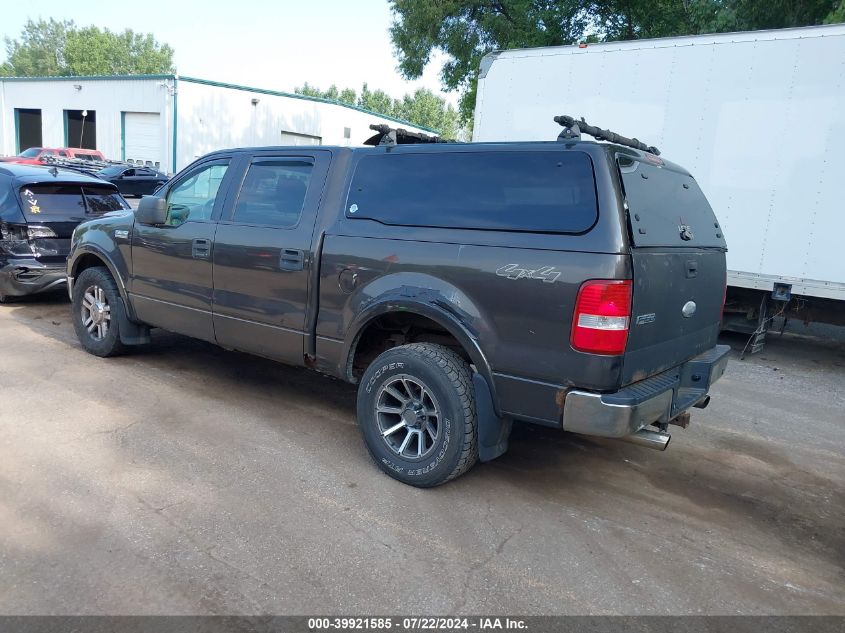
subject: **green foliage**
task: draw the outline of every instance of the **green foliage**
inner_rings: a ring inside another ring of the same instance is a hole
[[[371,90],[367,84],[363,84],[360,95],[354,89],[348,88],[340,90],[334,85],[323,91],[306,83],[302,86],[294,89],[294,93],[306,96],[329,99],[349,104],[391,117],[405,120],[411,123],[436,130],[443,138],[456,139],[462,131],[459,124],[459,114],[455,108],[430,90],[422,88],[418,89],[412,94],[407,94],[401,99],[394,99],[382,90]]]
[[[515,48],[574,44],[582,41],[591,42],[804,26],[845,20],[845,0],[502,0],[491,2],[483,0],[442,0],[423,2],[416,0],[390,0],[394,18],[390,31],[401,73],[408,79],[420,78],[434,51],[444,52],[446,60],[440,75],[445,89],[460,91],[460,118],[465,125],[471,121],[474,108],[479,67],[482,57],[491,51]]]
[[[825,19],[825,23],[838,23],[845,22],[845,0],[841,0],[836,8],[834,8],[831,12]]]
[[[173,49],[166,44],[159,44],[151,34],[141,34],[128,29],[119,33],[93,26],[77,27],[73,21],[40,20],[28,20],[19,39],[6,38],[7,61],[0,67],[0,75],[11,76],[67,76],[90,75],[157,74],[173,72]]]

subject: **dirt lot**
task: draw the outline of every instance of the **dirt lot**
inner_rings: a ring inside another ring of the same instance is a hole
[[[292,369],[162,332],[151,346],[119,359],[101,360],[81,351],[73,334],[67,301],[56,296],[23,301],[0,309],[0,613],[205,613],[436,613],[601,614],[606,613],[845,614],[845,343],[792,336],[771,339],[763,354],[731,363],[707,410],[694,412],[691,428],[677,431],[667,453],[527,426],[516,428],[509,454],[444,487],[423,492],[392,481],[371,465],[354,422],[354,388],[306,371]]]

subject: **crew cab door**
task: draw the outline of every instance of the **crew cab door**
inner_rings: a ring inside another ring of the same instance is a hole
[[[313,241],[315,220],[330,160],[330,152],[316,151],[263,152],[253,155],[240,174],[240,184],[217,230],[213,259],[214,269],[213,320],[218,344],[294,364],[303,364],[305,322],[309,291],[309,273],[315,264]]]
[[[141,321],[171,331],[214,342],[215,338],[211,314],[212,294],[212,256],[217,220],[223,206],[223,200],[231,179],[228,158],[216,158],[199,164],[157,194],[168,201],[168,212],[165,224],[158,226],[148,226],[135,221],[132,237],[132,273],[129,286],[129,291],[136,314]]]

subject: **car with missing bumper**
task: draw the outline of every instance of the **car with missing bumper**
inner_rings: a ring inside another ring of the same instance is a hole
[[[363,438],[377,466],[396,479],[422,488],[441,484],[506,451],[512,422],[530,422],[584,434],[619,438],[661,449],[669,442],[669,425],[687,426],[690,408],[707,406],[709,387],[726,369],[728,347],[716,345],[725,290],[725,240],[712,210],[692,175],[640,142],[562,116],[558,141],[521,143],[457,143],[377,126],[369,147],[270,147],[214,152],[188,166],[136,209],[89,221],[75,230],[68,266],[74,321],[81,345],[94,355],[109,356],[150,340],[150,328],[160,328],[324,373],[358,385],[357,415]],[[609,142],[583,141],[584,131]]]
[[[70,239],[73,231],[80,223],[112,211],[130,208],[114,186],[97,179],[69,171],[23,164],[0,163],[0,304],[12,298],[62,288],[66,282],[66,261],[70,248]]]

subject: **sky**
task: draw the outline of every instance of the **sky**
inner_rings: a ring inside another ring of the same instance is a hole
[[[175,51],[174,60],[179,74],[261,88],[290,91],[306,82],[323,89],[334,83],[340,88],[351,87],[359,91],[363,81],[372,89],[382,89],[397,98],[420,87],[429,88],[453,104],[457,103],[457,93],[442,93],[439,78],[442,58],[434,57],[420,81],[405,81],[398,71],[388,31],[392,13],[386,0],[177,0],[148,2],[40,0],[21,2],[5,0],[1,3],[0,38],[18,38],[27,19],[72,19],[80,26],[94,25],[120,31],[126,28],[152,33],[159,42],[168,43]],[[5,46],[0,51],[0,60],[6,59]]]

